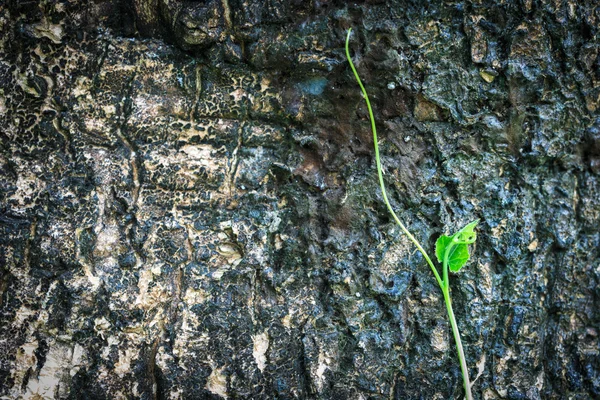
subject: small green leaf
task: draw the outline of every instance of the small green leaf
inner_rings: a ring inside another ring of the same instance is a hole
[[[470,257],[467,245],[453,242],[453,238],[443,235],[438,238],[436,245],[436,255],[439,262],[443,263],[446,252],[448,249],[448,266],[452,272],[458,272],[466,263]]]
[[[477,235],[473,228],[478,224],[479,220],[475,220],[468,224],[456,233],[453,237],[453,241],[456,243],[467,244],[471,244],[476,241]]]
[[[442,263],[443,262],[445,250],[447,246],[451,243],[452,239],[451,237],[444,235],[442,235],[437,239],[436,244],[436,254],[438,261],[438,262]]]
[[[470,257],[468,245],[474,243],[476,239],[476,233],[474,229],[478,222],[478,219],[468,224],[451,237],[444,235],[440,236],[436,242],[436,254],[438,261],[443,263],[447,251],[448,253],[447,263],[449,268],[452,272],[458,272],[466,263]]]
[[[465,244],[456,244],[451,248],[449,257],[448,261],[448,265],[450,269],[450,271],[455,272],[459,272],[469,259],[470,255],[468,250],[468,246]]]

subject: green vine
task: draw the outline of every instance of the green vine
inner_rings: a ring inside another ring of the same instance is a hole
[[[423,256],[430,267],[443,295],[456,346],[463,379],[463,384],[467,400],[472,400],[471,385],[467,366],[459,331],[452,307],[448,271],[457,272],[466,264],[470,256],[468,246],[476,241],[476,233],[474,229],[479,220],[471,222],[451,236],[442,235],[436,242],[436,254],[438,262],[442,263],[442,277],[427,253],[416,238],[409,231],[395,213],[388,199],[383,177],[379,151],[377,134],[375,121],[370,101],[365,88],[353,63],[350,55],[349,44],[352,29],[348,29],[345,48],[347,58],[353,73],[364,97],[368,110],[373,135],[376,165],[379,182],[383,198],[388,210],[397,224]]]

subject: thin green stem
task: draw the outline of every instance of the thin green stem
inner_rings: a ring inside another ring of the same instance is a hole
[[[388,200],[384,182],[380,158],[375,120],[369,98],[351,58],[349,50],[349,42],[352,29],[349,29],[347,34],[345,50],[346,50],[346,55],[357,82],[361,89],[368,109],[374,143],[376,163],[378,176],[383,198],[386,205],[390,213],[395,221],[423,256],[430,267],[440,287],[443,288],[443,283],[440,276],[431,259],[418,241],[410,232],[400,220],[397,216]]]
[[[445,290],[449,289],[449,271],[448,273],[449,267],[448,263],[449,261],[449,256],[452,246],[447,246],[445,251],[442,265],[443,273],[443,280],[444,286],[441,290]]]
[[[443,280],[444,286],[442,289],[451,326],[458,354],[463,379],[463,383],[467,400],[472,400],[471,387],[468,370],[459,331],[452,307],[449,282],[449,256],[451,251],[454,246],[451,244],[446,247],[443,260]]]
[[[443,291],[448,315],[452,329],[455,342],[457,350],[463,379],[463,383],[466,397],[467,400],[472,400],[471,386],[469,378],[469,374],[462,344],[459,331],[455,317],[453,312],[450,294],[449,287],[446,287]]]

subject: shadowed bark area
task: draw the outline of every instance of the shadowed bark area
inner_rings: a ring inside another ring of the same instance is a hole
[[[439,1],[106,0],[0,1],[0,398],[174,399],[462,399],[462,380],[442,295],[424,259],[390,219],[379,190],[368,113],[344,55],[345,33],[352,26],[352,54],[375,109],[385,181],[393,208],[432,255],[435,239],[479,218],[478,237],[470,263],[450,280],[454,306],[477,399],[587,399],[600,397],[600,37],[600,10],[595,1]]]

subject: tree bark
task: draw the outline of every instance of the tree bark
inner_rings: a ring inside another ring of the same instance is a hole
[[[424,260],[390,218],[379,189],[368,114],[343,52],[346,30],[353,27],[352,54],[375,109],[384,178],[393,209],[431,255],[437,238],[479,218],[478,237],[469,265],[450,279],[453,303],[476,399],[587,399],[600,397],[600,182],[600,67],[599,8],[595,1],[317,1],[226,0],[200,2],[118,0],[0,1],[0,398],[289,399],[462,399],[462,380],[441,291]]]

